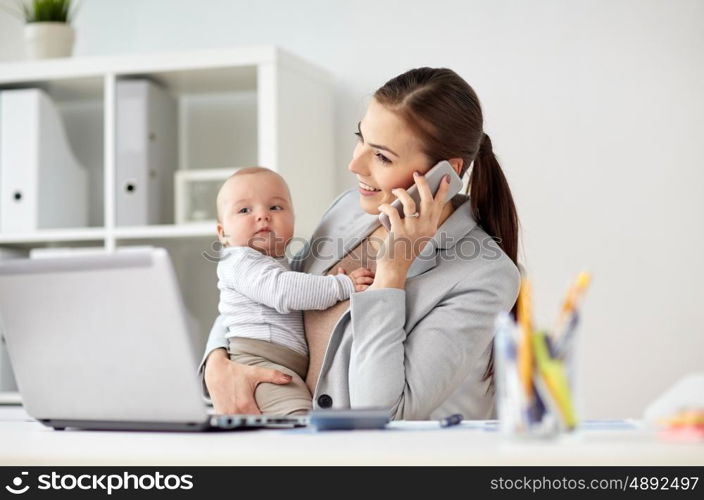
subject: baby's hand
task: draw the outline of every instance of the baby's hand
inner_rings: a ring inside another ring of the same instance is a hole
[[[374,273],[370,269],[361,267],[351,272],[348,276],[352,279],[356,291],[359,292],[366,290],[373,282],[374,277]],[[342,267],[338,268],[338,273],[343,274],[347,274]]]

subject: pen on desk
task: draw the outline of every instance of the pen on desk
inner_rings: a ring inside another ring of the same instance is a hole
[[[457,425],[461,423],[463,419],[463,415],[459,414],[453,414],[443,418],[439,420],[440,427],[448,427]]]

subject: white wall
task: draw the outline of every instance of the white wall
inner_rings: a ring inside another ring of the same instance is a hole
[[[523,227],[525,264],[535,281],[537,316],[548,327],[569,282],[584,267],[596,276],[583,313],[581,368],[584,407],[588,417],[639,416],[647,402],[684,373],[704,369],[704,265],[704,234],[700,218],[704,211],[704,171],[701,157],[704,134],[704,2],[698,0],[490,1],[334,1],[130,0],[85,0],[76,23],[78,31],[76,55],[140,52],[275,43],[330,70],[337,77],[336,163],[340,190],[355,183],[345,169],[353,142],[352,134],[369,95],[390,77],[418,65],[449,66],[466,78],[483,101],[487,129],[513,189]],[[21,32],[0,14],[0,58],[21,58]]]

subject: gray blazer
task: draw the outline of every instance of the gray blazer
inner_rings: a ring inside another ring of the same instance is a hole
[[[313,398],[314,408],[353,408],[376,407],[389,408],[394,419],[433,419],[459,412],[467,419],[487,419],[495,417],[493,385],[483,379],[492,347],[494,320],[498,312],[510,310],[517,299],[520,277],[518,269],[494,241],[472,218],[468,196],[459,194],[451,202],[458,208],[448,217],[408,270],[405,290],[392,288],[366,291],[352,294],[349,307],[333,328]],[[361,209],[356,188],[343,192],[325,212],[311,239],[291,261],[291,270],[322,275],[380,225],[377,216],[368,214]],[[203,360],[214,348],[226,348],[225,330],[219,317],[211,330]]]

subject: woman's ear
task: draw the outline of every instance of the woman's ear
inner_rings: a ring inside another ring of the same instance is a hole
[[[452,159],[448,159],[448,161],[457,174],[459,176],[461,172],[464,165],[464,160],[461,158],[450,158]]]

